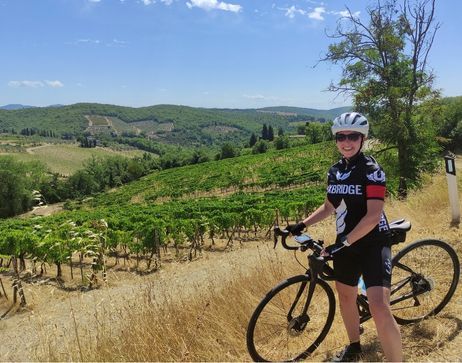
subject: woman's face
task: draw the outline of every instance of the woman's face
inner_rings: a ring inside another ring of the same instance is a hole
[[[362,139],[363,135],[360,133],[352,131],[342,131],[337,133],[335,138],[337,147],[340,153],[347,159],[352,157],[358,153],[361,149]]]

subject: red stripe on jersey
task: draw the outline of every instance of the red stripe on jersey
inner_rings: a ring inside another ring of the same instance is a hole
[[[383,199],[385,198],[386,188],[385,186],[377,185],[367,185],[366,188],[366,198],[369,199]]]

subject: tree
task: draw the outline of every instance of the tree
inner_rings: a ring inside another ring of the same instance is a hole
[[[333,139],[332,138],[331,129],[331,123],[308,122],[307,121],[305,128],[305,134],[309,143],[313,144]]]
[[[263,124],[262,131],[262,139],[264,140],[268,140],[268,128],[266,124]]]
[[[46,170],[44,165],[38,162],[25,162],[17,161],[9,156],[2,156],[0,159],[0,218],[10,217],[24,212],[30,209],[34,204],[32,191],[38,189],[47,179]]]
[[[265,140],[260,140],[253,146],[252,151],[253,154],[258,154],[265,153],[268,149],[269,146],[267,141]]]
[[[274,144],[275,144],[275,148],[278,150],[285,149],[289,147],[289,140],[287,136],[281,136],[277,137]]]
[[[236,156],[237,156],[238,153],[237,152],[233,146],[233,145],[229,143],[225,143],[224,145],[223,143],[221,150],[220,159],[232,158]]]
[[[257,140],[257,138],[255,134],[256,133],[252,133],[249,141],[249,146],[252,147],[256,144]]]
[[[462,149],[462,97],[458,97],[448,98],[444,99],[444,105],[443,120],[438,125],[438,134],[448,140],[448,145],[453,151],[457,151],[457,149]]]
[[[378,0],[375,6],[367,9],[369,24],[364,23],[348,9],[348,14],[340,19],[336,30],[331,37],[340,40],[335,44],[331,44],[323,60],[343,64],[343,74],[338,84],[331,84],[330,90],[341,93],[352,94],[357,111],[367,114],[374,124],[382,142],[398,150],[398,171],[400,179],[399,194],[405,198],[409,183],[417,182],[427,160],[435,156],[435,139],[427,127],[429,120],[418,116],[419,107],[424,102],[438,97],[438,93],[432,90],[433,73],[427,70],[427,58],[439,26],[434,20],[435,0],[404,0],[401,6],[394,0],[388,0],[383,3]]]
[[[272,126],[270,125],[268,128],[268,141],[273,141],[274,139],[274,131]]]

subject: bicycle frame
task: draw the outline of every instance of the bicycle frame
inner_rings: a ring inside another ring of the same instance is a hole
[[[390,297],[391,297],[400,291],[403,287],[407,286],[410,282],[419,280],[423,279],[426,283],[423,285],[412,285],[418,287],[415,289],[413,288],[412,292],[397,296],[390,300],[390,306],[395,305],[405,300],[413,298],[415,302],[413,306],[419,306],[420,302],[416,297],[426,292],[430,291],[431,287],[427,281],[420,274],[416,274],[413,270],[406,266],[398,262],[394,267],[398,267],[410,273],[411,275],[400,281],[391,287],[390,293]],[[358,308],[360,315],[360,324],[370,319],[372,316],[370,312],[369,305],[367,297],[362,295],[363,294],[358,294],[357,301]]]
[[[308,287],[308,294],[300,317],[304,317],[300,323],[308,323],[306,314],[312,299],[316,285],[317,278],[320,278],[326,281],[334,281],[334,272],[332,267],[326,263],[333,257],[321,257],[320,252],[322,249],[323,241],[315,241],[310,238],[305,240],[297,241],[302,245],[297,247],[287,246],[286,239],[289,235],[280,230],[276,234],[282,237],[281,242],[284,248],[291,250],[299,249],[305,252],[309,247],[314,253],[308,256],[308,268],[305,273],[310,279],[310,283]],[[400,268],[412,274],[401,281],[391,288],[390,296],[397,294],[401,289],[409,284],[414,279],[422,279],[423,277],[417,274],[410,268],[398,262],[395,267]],[[426,284],[424,285],[416,285],[417,289],[413,289],[412,292],[397,296],[390,301],[391,306],[408,299],[415,298],[415,306],[421,305],[416,297],[430,290]],[[363,323],[372,318],[367,297],[358,293],[356,301],[360,317],[360,323]],[[292,314],[306,288],[307,283],[303,283],[300,287],[295,297],[287,316],[289,322],[294,319]]]
[[[324,257],[317,256],[316,254],[308,255],[308,263],[309,267],[305,273],[306,275],[310,277],[310,282],[308,290],[308,295],[303,308],[301,316],[306,316],[307,311],[312,299],[316,285],[316,281],[320,277],[325,280],[333,280],[333,270],[330,266],[326,264],[326,261]],[[301,296],[306,287],[306,283],[303,283],[300,287],[288,313],[287,319],[290,321],[293,319],[292,313],[298,303]]]

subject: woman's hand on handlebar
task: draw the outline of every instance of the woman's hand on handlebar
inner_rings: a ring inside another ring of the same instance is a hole
[[[289,234],[291,234],[295,236],[299,236],[303,231],[306,227],[306,226],[303,222],[299,222],[299,223],[285,226],[287,227],[284,228],[291,233]]]
[[[336,243],[330,245],[323,249],[322,253],[321,251],[321,256],[331,256],[342,249],[350,246],[346,237],[347,236],[341,236]]]

